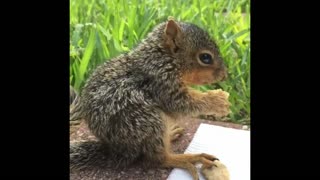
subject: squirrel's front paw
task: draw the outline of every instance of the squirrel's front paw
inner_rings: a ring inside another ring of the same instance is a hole
[[[224,164],[217,160],[213,162],[214,164],[214,165],[210,167],[210,166],[203,165],[201,168],[201,172],[207,180],[229,180],[230,178],[229,172],[227,168]]]
[[[231,112],[230,109],[230,102],[228,101],[229,95],[229,93],[224,91],[220,89],[216,89],[218,90],[213,90],[206,92],[208,93],[209,107],[209,114],[207,115],[213,115],[217,117],[221,117],[226,116]]]

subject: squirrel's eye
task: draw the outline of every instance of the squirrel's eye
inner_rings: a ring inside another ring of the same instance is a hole
[[[212,64],[213,62],[212,56],[210,54],[206,53],[203,53],[199,55],[199,59],[200,59],[202,63],[207,64]]]

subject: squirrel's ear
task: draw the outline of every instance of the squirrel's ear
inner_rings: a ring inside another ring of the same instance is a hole
[[[165,35],[171,39],[174,39],[178,37],[181,32],[179,25],[172,19],[169,19],[166,25],[165,31]]]

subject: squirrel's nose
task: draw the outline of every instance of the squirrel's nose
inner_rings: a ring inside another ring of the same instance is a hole
[[[225,81],[228,77],[228,71],[227,67],[223,64],[221,62],[221,66],[218,68],[213,72],[213,76],[218,77],[216,78],[220,78],[220,81]]]
[[[228,75],[227,70],[222,77],[221,81],[225,81],[228,77]]]
[[[224,65],[222,70],[223,72],[223,73],[221,81],[225,81],[228,77],[228,71],[226,67]]]

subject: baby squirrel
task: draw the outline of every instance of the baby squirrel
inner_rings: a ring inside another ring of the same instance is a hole
[[[201,92],[188,87],[192,85],[203,85],[221,81],[227,78],[227,70],[220,55],[218,47],[211,39],[208,33],[194,24],[176,21],[171,17],[165,22],[157,25],[138,46],[129,52],[114,58],[97,67],[85,83],[77,101],[73,106],[70,113],[70,121],[82,119],[87,123],[89,130],[98,138],[98,142],[86,142],[85,146],[86,150],[80,148],[74,144],[70,144],[70,170],[86,167],[91,155],[98,160],[99,156],[94,155],[98,148],[105,148],[105,152],[117,160],[119,166],[126,166],[141,158],[146,165],[159,165],[163,167],[182,168],[188,170],[195,179],[199,179],[196,168],[195,163],[201,163],[207,167],[214,165],[213,161],[217,159],[215,156],[203,153],[199,154],[176,154],[171,151],[170,144],[177,136],[183,133],[183,129],[175,124],[176,119],[204,114],[220,117],[230,114],[229,108],[228,93],[221,90],[213,90],[205,92]]]

